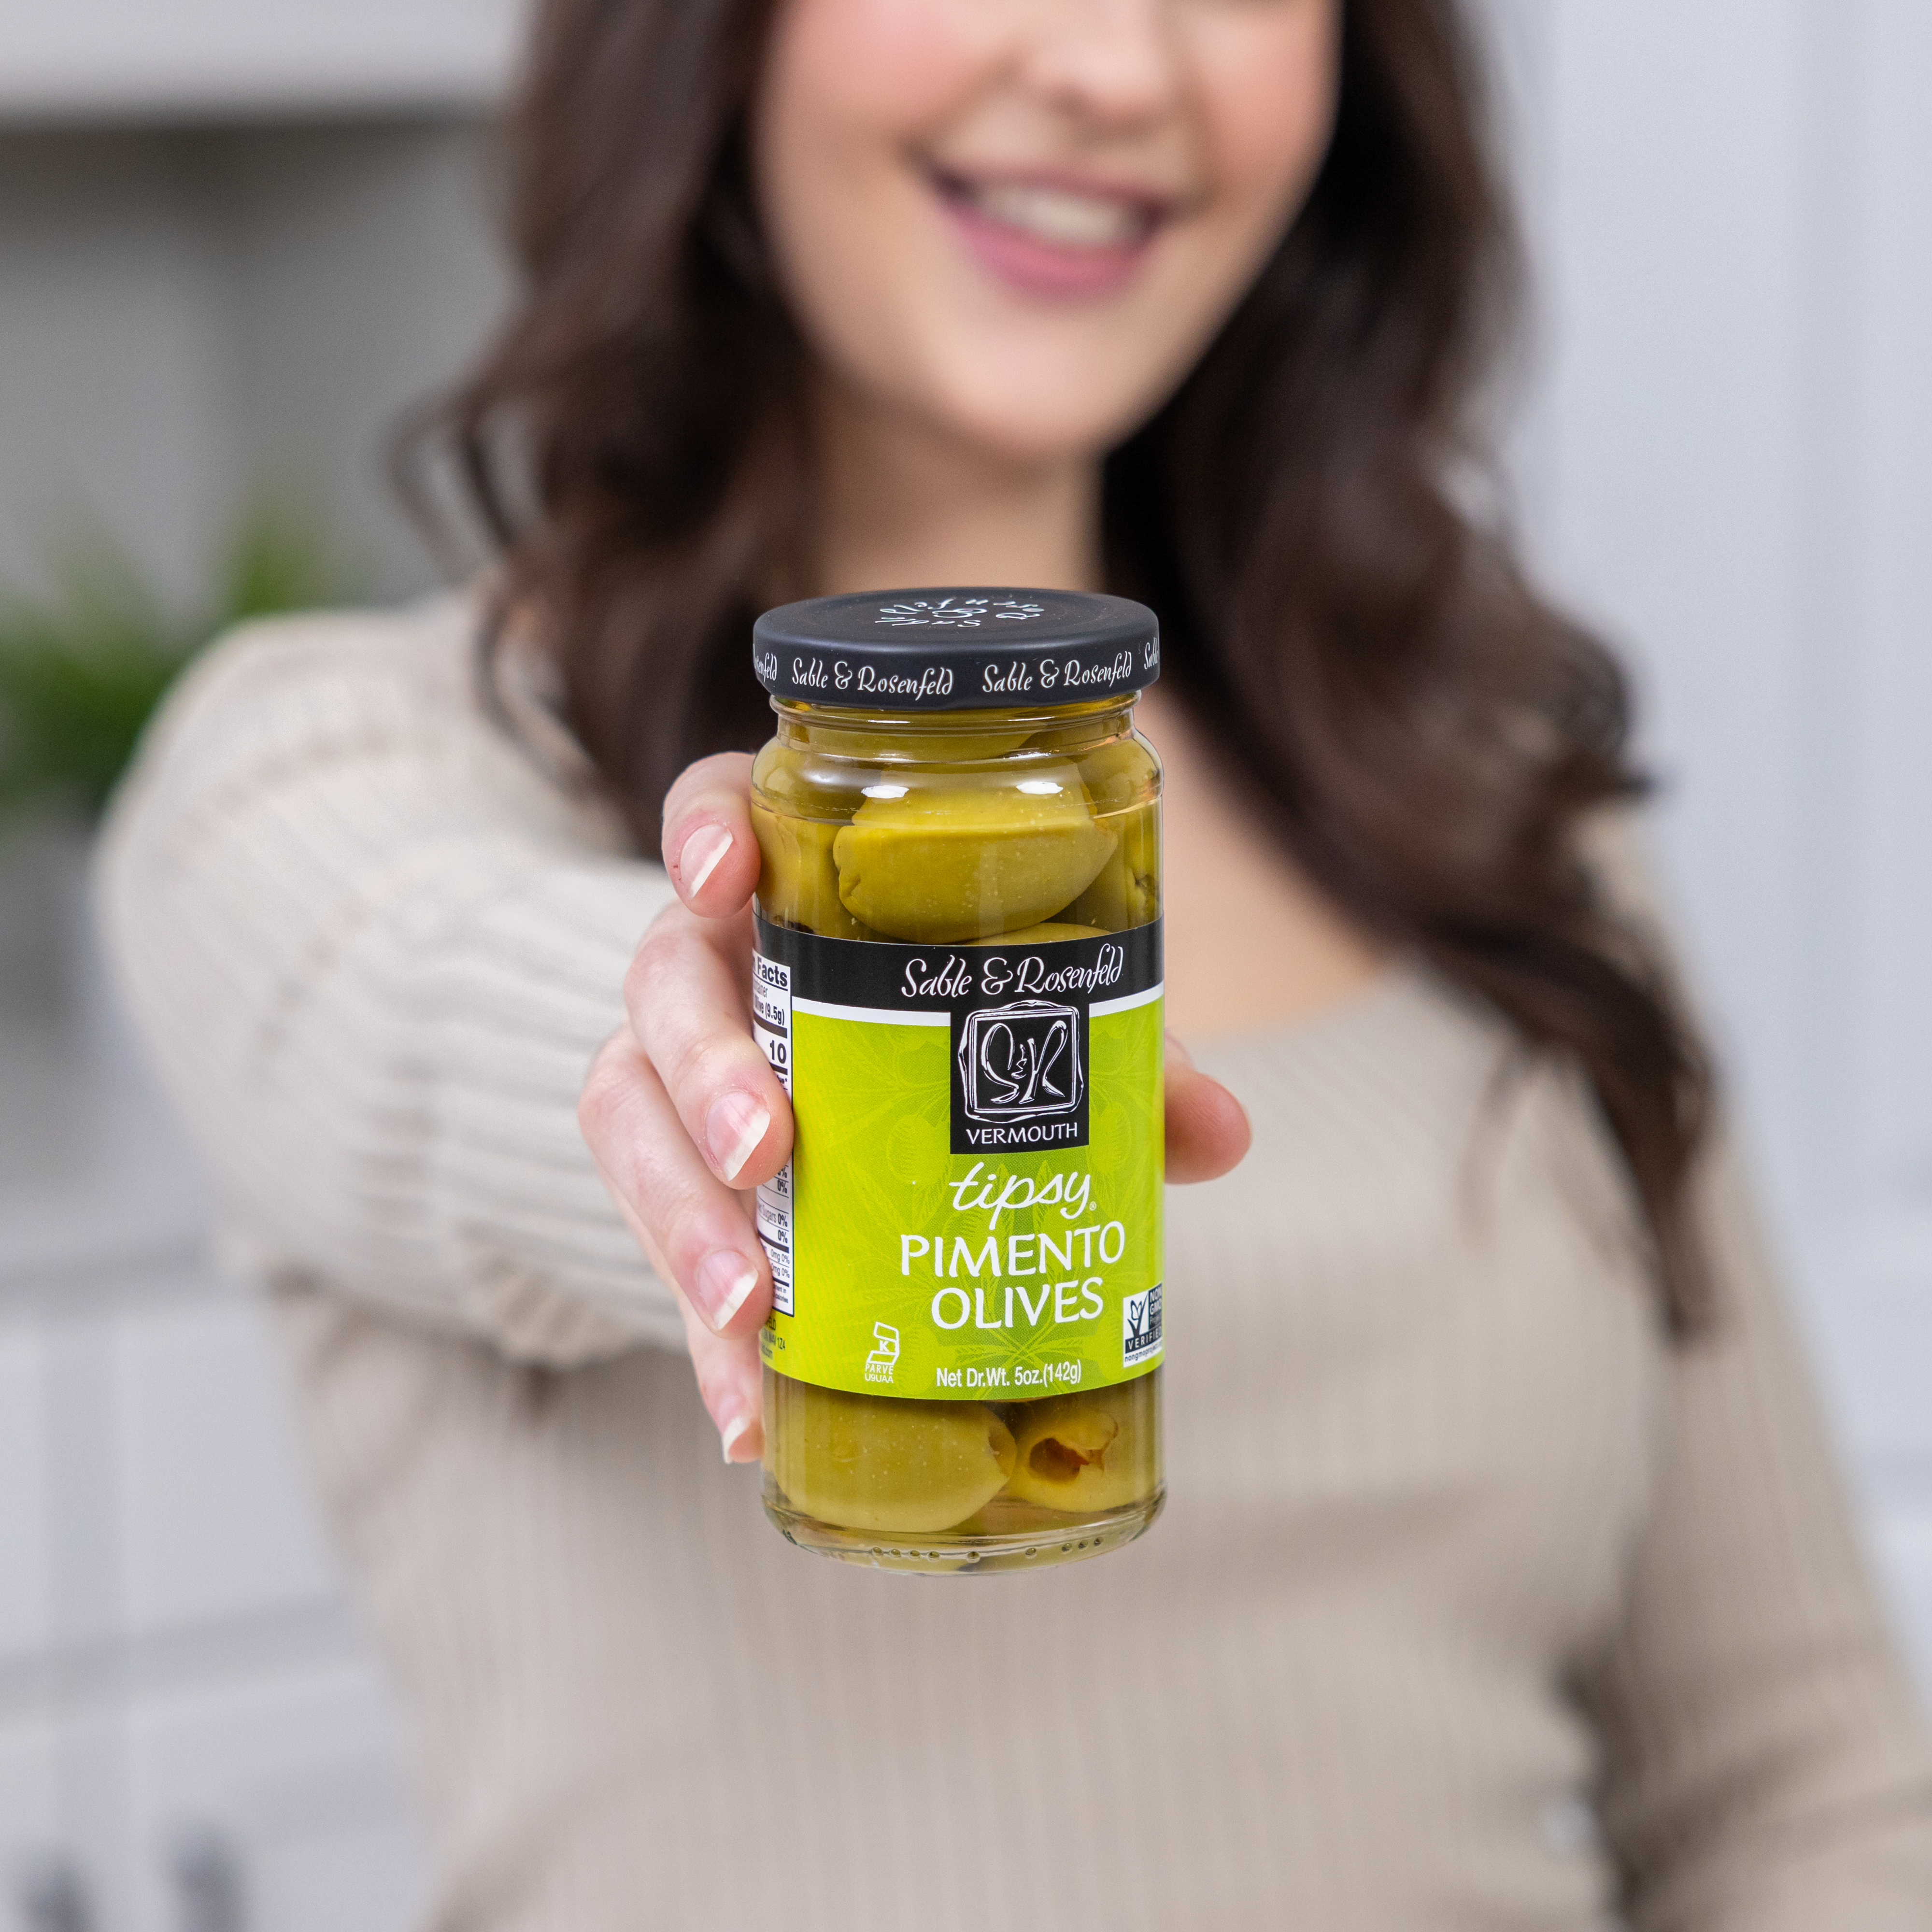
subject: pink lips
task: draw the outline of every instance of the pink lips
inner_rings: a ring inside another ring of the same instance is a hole
[[[1148,220],[1133,240],[1115,245],[1079,246],[1054,244],[988,214],[969,196],[940,180],[934,183],[939,201],[963,242],[983,268],[1023,294],[1060,298],[1100,296],[1114,292],[1132,280],[1147,257],[1161,224],[1158,218]]]

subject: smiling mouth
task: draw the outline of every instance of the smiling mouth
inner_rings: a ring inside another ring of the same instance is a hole
[[[1112,194],[1087,192],[1060,186],[1015,181],[976,182],[935,171],[934,178],[940,195],[958,210],[1042,248],[1080,255],[1114,256],[1137,250],[1149,240],[1164,218],[1164,212],[1148,203]]]

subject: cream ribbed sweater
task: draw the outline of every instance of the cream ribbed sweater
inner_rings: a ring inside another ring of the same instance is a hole
[[[1494,1018],[1407,967],[1311,1022],[1217,1044],[1198,1056],[1247,1102],[1256,1145],[1235,1175],[1170,1200],[1169,1508],[1142,1544],[1096,1564],[974,1583],[901,1580],[830,1564],[790,1550],[762,1522],[754,1472],[725,1469],[679,1357],[670,1298],[640,1262],[576,1137],[574,1095],[592,1048],[619,1019],[622,968],[668,887],[602,816],[489,723],[476,696],[468,611],[450,602],[394,618],[319,619],[260,629],[213,654],[171,704],[116,808],[104,853],[104,916],[130,1000],[280,1308],[314,1476],[409,1725],[444,1932],[638,1932],[638,1928],[1252,1928],[1317,1932],[1928,1932],[1932,1927],[1932,1756],[1860,1564],[1814,1407],[1741,1192],[1720,1164],[1706,1190],[1727,1319],[1716,1342],[1674,1353],[1657,1334],[1614,1160],[1573,1080],[1518,1060]]]

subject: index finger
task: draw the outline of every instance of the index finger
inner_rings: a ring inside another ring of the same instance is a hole
[[[1232,1169],[1246,1156],[1252,1141],[1252,1130],[1245,1110],[1234,1095],[1220,1083],[1198,1071],[1183,1043],[1171,1032],[1166,1036],[1166,1178],[1173,1183],[1200,1182],[1215,1178]]]
[[[724,753],[698,760],[681,773],[666,797],[664,811],[662,851],[664,864],[681,899],[688,909],[706,918],[725,917],[743,908],[757,884],[761,861],[748,808],[752,758],[743,753]]]

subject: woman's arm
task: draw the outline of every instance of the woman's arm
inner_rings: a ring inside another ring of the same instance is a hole
[[[623,977],[642,931],[672,896],[662,869],[626,856],[616,825],[489,718],[477,698],[473,608],[451,599],[395,616],[311,618],[260,626],[218,646],[170,700],[112,810],[99,868],[100,915],[117,976],[160,1072],[206,1156],[225,1217],[269,1270],[302,1271],[421,1319],[485,1336],[515,1358],[562,1364],[682,1332],[674,1297],[652,1275],[602,1186],[577,1129],[578,1095],[598,1045],[623,1018]]]
[[[1581,1687],[1604,1742],[1600,1820],[1627,1879],[1624,1909],[1634,1932],[1916,1932],[1932,1925],[1932,1748],[1861,1556],[1804,1365],[1781,1306],[1746,1189],[1727,1150],[1714,1156],[1703,1190],[1710,1251],[1722,1305],[1717,1333],[1674,1356],[1652,1516],[1635,1561],[1634,1590],[1616,1641]]]
[[[1902,1932],[1932,1926],[1932,1744],[1856,1542],[1845,1492],[1735,1148],[1722,1141],[1708,1154],[1696,1192],[1719,1310],[1715,1333],[1671,1354],[1651,1516],[1633,1563],[1631,1592],[1614,1640],[1579,1685],[1604,1741],[1599,1817],[1626,1880],[1624,1909],[1635,1932]],[[1616,812],[1592,827],[1592,857],[1607,891],[1660,957],[1670,957],[1672,921],[1635,817]]]

